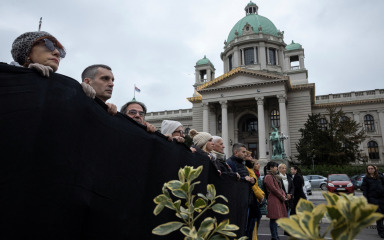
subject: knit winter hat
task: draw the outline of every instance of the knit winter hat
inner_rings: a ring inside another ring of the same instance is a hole
[[[15,39],[12,45],[12,49],[11,52],[13,59],[21,65],[24,65],[27,60],[28,56],[29,55],[32,48],[33,43],[38,39],[46,36],[53,37],[52,35],[47,32],[41,31],[37,31],[35,32],[27,32],[21,35]]]
[[[190,129],[189,135],[193,138],[193,142],[196,147],[201,148],[211,139],[212,139],[212,137],[209,133],[203,132],[198,132],[194,129],[192,129],[191,131]]]
[[[180,122],[169,120],[165,120],[162,122],[161,129],[161,133],[165,135],[168,134],[172,135],[175,130],[182,125]]]

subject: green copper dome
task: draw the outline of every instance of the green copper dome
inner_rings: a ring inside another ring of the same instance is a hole
[[[294,50],[302,49],[302,45],[298,43],[294,43],[293,39],[292,42],[292,43],[286,46],[286,49],[287,51]]]
[[[247,4],[247,7],[252,6],[258,6],[256,4],[251,1]]]
[[[205,57],[201,59],[196,62],[196,66],[202,65],[209,64],[213,66],[213,65],[209,59],[204,56]]]
[[[230,32],[227,39],[227,43],[231,42],[236,36],[235,34],[236,30],[238,32],[238,36],[242,36],[243,34],[243,29],[247,23],[253,28],[253,32],[255,33],[259,33],[259,27],[261,27],[261,31],[263,34],[267,34],[272,35],[278,37],[278,30],[275,26],[268,18],[261,16],[257,14],[251,14],[247,15],[236,23]]]

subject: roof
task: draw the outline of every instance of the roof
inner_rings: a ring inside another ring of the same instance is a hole
[[[286,46],[286,50],[288,51],[302,49],[302,45],[298,43],[295,43],[292,39],[292,43]]]
[[[278,37],[278,30],[274,24],[267,18],[257,14],[249,14],[244,17],[236,23],[230,32],[227,39],[227,43],[231,42],[236,37],[235,33],[236,31],[238,32],[238,36],[242,36],[243,34],[243,29],[247,23],[253,28],[253,32],[258,34],[259,32],[259,27],[261,27],[261,31],[260,32]]]
[[[210,64],[208,65],[212,65],[214,68],[214,66],[208,58],[207,59],[205,55],[204,54],[204,58],[201,59],[196,62],[196,66]]]

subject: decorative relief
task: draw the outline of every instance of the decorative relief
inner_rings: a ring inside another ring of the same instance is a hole
[[[253,28],[248,22],[247,22],[243,29],[242,28],[243,32],[243,35],[248,34],[254,33]]]

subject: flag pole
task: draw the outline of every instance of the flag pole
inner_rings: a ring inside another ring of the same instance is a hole
[[[135,87],[136,87],[134,83],[134,99],[135,97],[135,91],[136,93]]]

